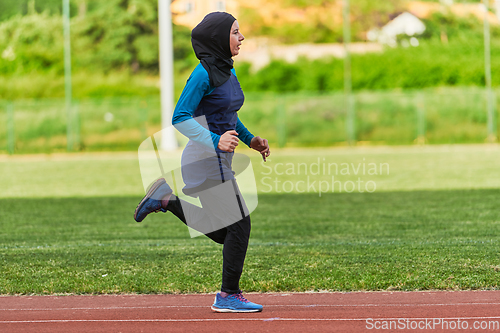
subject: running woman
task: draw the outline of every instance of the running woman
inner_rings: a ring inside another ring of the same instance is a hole
[[[181,167],[184,184],[183,192],[188,195],[199,198],[202,208],[190,204],[175,196],[164,178],[157,179],[135,210],[134,219],[139,223],[151,212],[171,212],[187,225],[201,232],[214,241],[223,245],[223,263],[221,292],[216,294],[212,310],[218,312],[262,312],[262,306],[248,301],[242,294],[239,283],[247,250],[251,227],[249,215],[232,170],[232,162],[235,149],[240,141],[260,153],[265,161],[270,153],[268,140],[252,135],[239,119],[237,113],[244,103],[244,95],[235,74],[232,57],[238,55],[244,37],[239,30],[239,24],[233,16],[224,12],[215,12],[207,15],[192,31],[192,45],[195,53],[200,62],[189,77],[174,111],[172,122],[175,127],[190,140],[183,152]]]

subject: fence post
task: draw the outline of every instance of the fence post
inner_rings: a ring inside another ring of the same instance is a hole
[[[148,109],[148,105],[146,100],[142,100],[140,101],[139,112],[139,118],[141,125],[141,140],[143,140],[148,137],[147,136],[147,129]]]
[[[488,1],[483,0],[483,8],[485,13],[484,20],[484,46],[485,68],[485,82],[487,103],[488,131],[487,142],[496,142],[497,138],[494,121],[495,121],[492,86],[491,67],[491,60],[490,37],[490,29],[488,17],[489,12],[489,8]]]
[[[416,99],[417,123],[417,136],[416,143],[421,145],[425,144],[425,134],[426,130],[425,117],[425,104],[423,95],[421,93],[417,93],[416,95]]]
[[[352,94],[352,74],[350,50],[349,46],[351,42],[351,34],[350,11],[350,0],[343,0],[342,4],[343,8],[342,14],[343,16],[343,30],[344,60],[344,88],[346,112],[347,117],[346,120],[347,141],[349,145],[354,145],[356,140],[355,127],[354,100]]]
[[[73,133],[74,134],[73,149],[74,149],[78,151],[81,149],[80,134],[80,126],[79,107],[79,103],[78,101],[74,101],[73,108],[73,126],[74,124]]]
[[[66,125],[67,151],[70,152],[73,150],[74,144],[73,140],[74,136],[73,125],[74,121],[73,120],[73,112],[72,103],[67,101],[66,102],[66,113],[67,121]]]
[[[9,154],[13,154],[15,150],[15,146],[14,117],[14,106],[12,102],[8,102],[7,107],[7,150]]]
[[[283,95],[278,98],[277,113],[276,112],[277,118],[277,126],[278,146],[281,148],[285,146],[286,144],[286,97]]]
[[[487,108],[487,132],[488,130],[487,142],[496,142],[497,140],[496,118],[495,105],[495,95],[491,88],[492,87],[490,87],[486,89]]]
[[[345,103],[347,111],[346,116],[346,126],[347,140],[349,145],[354,145],[356,141],[356,134],[355,111],[355,99],[353,94],[346,94],[345,97]]]
[[[67,150],[72,151],[74,145],[72,135],[73,137],[72,128],[71,130],[72,122],[72,112],[71,108],[72,100],[71,65],[71,47],[70,24],[70,0],[63,0],[63,20],[64,42],[64,59],[65,81],[65,97],[67,118]]]

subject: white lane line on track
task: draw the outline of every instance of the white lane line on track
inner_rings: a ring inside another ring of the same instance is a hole
[[[408,320],[412,321],[421,320],[475,320],[496,319],[500,319],[500,317],[460,317],[438,318],[423,318],[419,317],[393,318],[281,318],[277,317],[271,318],[221,318],[217,319],[211,318],[172,319],[112,319],[108,320],[102,319],[86,319],[46,320],[26,320],[0,321],[0,324],[22,324],[45,323],[66,323],[89,322],[96,322],[100,323],[109,322],[205,322],[228,321],[261,321],[265,322],[272,321],[364,321],[368,320],[387,321]]]
[[[415,304],[302,304],[304,305],[296,304],[262,304],[266,307],[301,307],[305,308],[324,307],[420,307],[443,306],[462,306],[485,305],[500,305],[498,302],[494,303],[482,302],[480,303],[470,302],[464,303],[437,303]],[[0,311],[53,311],[76,310],[99,310],[140,309],[150,309],[173,308],[205,308],[210,305],[163,305],[161,306],[128,306],[121,307],[117,306],[105,307],[79,307],[57,308],[18,308],[0,309]]]

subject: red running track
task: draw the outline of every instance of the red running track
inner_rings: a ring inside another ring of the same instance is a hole
[[[500,291],[462,291],[450,292],[437,291],[433,292],[375,292],[246,294],[250,300],[265,305],[262,313],[237,314],[214,313],[209,310],[215,295],[112,295],[90,296],[0,296],[0,332],[107,332],[286,332],[355,332],[378,331],[388,332],[405,331],[417,332],[422,331],[440,332],[445,331],[500,331]]]

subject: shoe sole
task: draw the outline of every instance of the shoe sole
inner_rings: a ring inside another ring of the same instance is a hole
[[[222,313],[249,313],[260,312],[263,310],[261,309],[243,310],[225,309],[219,308],[212,306],[211,309],[212,311]]]
[[[147,199],[149,199],[152,195],[159,187],[165,183],[165,181],[162,177],[163,181],[163,183],[160,179],[155,182],[151,187],[147,193],[136,208],[134,215],[134,220],[139,223],[143,221],[137,221],[137,215],[139,211],[142,207]]]

